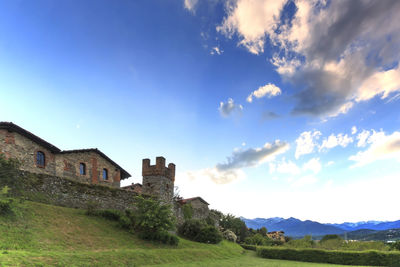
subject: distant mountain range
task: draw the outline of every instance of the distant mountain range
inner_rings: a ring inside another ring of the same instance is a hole
[[[400,220],[391,222],[373,221],[351,223],[333,224],[324,224],[310,220],[302,221],[292,217],[287,219],[276,217],[266,219],[262,218],[249,219],[241,218],[249,228],[258,229],[264,226],[269,231],[284,231],[286,236],[298,237],[306,235],[321,236],[328,234],[338,234],[340,235],[349,232],[364,229],[379,231],[400,228]]]

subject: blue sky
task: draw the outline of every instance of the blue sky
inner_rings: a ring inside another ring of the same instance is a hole
[[[329,222],[400,219],[394,211],[400,180],[400,67],[400,25],[396,14],[400,13],[400,3],[396,1],[305,1],[237,0],[81,1],[10,1],[0,2],[0,120],[13,122],[38,135],[62,149],[97,147],[130,172],[134,177],[123,183],[141,182],[141,159],[162,156],[178,165],[176,182],[183,197],[201,196],[211,203],[211,207],[245,217],[294,217]]]

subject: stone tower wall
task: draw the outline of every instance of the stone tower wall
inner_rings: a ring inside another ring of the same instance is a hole
[[[172,204],[173,195],[174,191],[175,169],[175,164],[171,163],[166,168],[165,163],[165,158],[161,157],[156,157],[156,165],[150,165],[150,159],[143,159],[142,172],[143,177],[142,188],[142,193],[156,197],[165,203]]]

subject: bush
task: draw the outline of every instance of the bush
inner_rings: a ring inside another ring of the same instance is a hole
[[[385,266],[400,266],[400,253],[394,252],[362,251],[364,252],[336,251],[331,251],[316,249],[293,249],[283,248],[261,247],[257,247],[257,255],[264,258],[290,260],[307,262],[330,263],[335,264],[352,265]]]
[[[391,244],[390,245],[390,249],[393,250],[400,250],[400,240],[397,240],[397,241]]]
[[[240,246],[247,250],[251,250],[256,251],[256,247],[257,248],[255,245],[241,244],[240,245]]]
[[[191,240],[199,242],[218,244],[222,239],[222,235],[215,226],[209,225],[203,221],[197,220],[186,220],[178,229],[178,233],[183,236]]]
[[[223,236],[226,240],[236,243],[237,237],[232,231],[228,230],[227,230],[223,232]]]
[[[140,238],[146,240],[154,241],[158,241],[165,244],[177,246],[179,242],[179,240],[176,236],[164,231],[159,231],[161,232],[140,232],[139,235]]]
[[[145,198],[141,196],[137,196],[135,199],[137,208],[133,214],[132,218],[135,224],[135,228],[140,231],[153,232],[165,232],[173,229],[175,225],[175,221],[172,213],[171,206],[162,204],[159,200],[149,198]]]
[[[18,181],[19,175],[20,175],[19,170],[20,163],[17,160],[13,159],[6,159],[3,154],[0,154],[0,187],[7,186],[11,189],[8,193],[14,196],[18,194],[21,189],[21,182]]]
[[[252,245],[265,246],[269,246],[274,244],[274,241],[269,238],[265,236],[263,236],[259,233],[256,234],[250,237],[248,237],[244,240],[245,244]]]
[[[205,243],[209,243],[216,244],[222,241],[222,236],[221,234],[216,227],[208,225],[204,227],[203,227],[199,233],[195,238],[194,241]]]
[[[0,190],[0,216],[8,215],[13,213],[13,199],[8,197],[9,188],[6,186]]]

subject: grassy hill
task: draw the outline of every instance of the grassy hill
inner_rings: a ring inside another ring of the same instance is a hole
[[[26,201],[18,204],[17,213],[12,217],[0,217],[0,266],[44,266],[48,265],[69,266],[142,266],[152,265],[171,266],[328,266],[324,265],[273,260],[268,260],[256,257],[254,253],[246,251],[236,244],[225,241],[217,245],[202,244],[181,239],[179,245],[175,247],[144,241],[118,227],[116,223],[101,218],[86,216],[83,210],[66,208]]]

